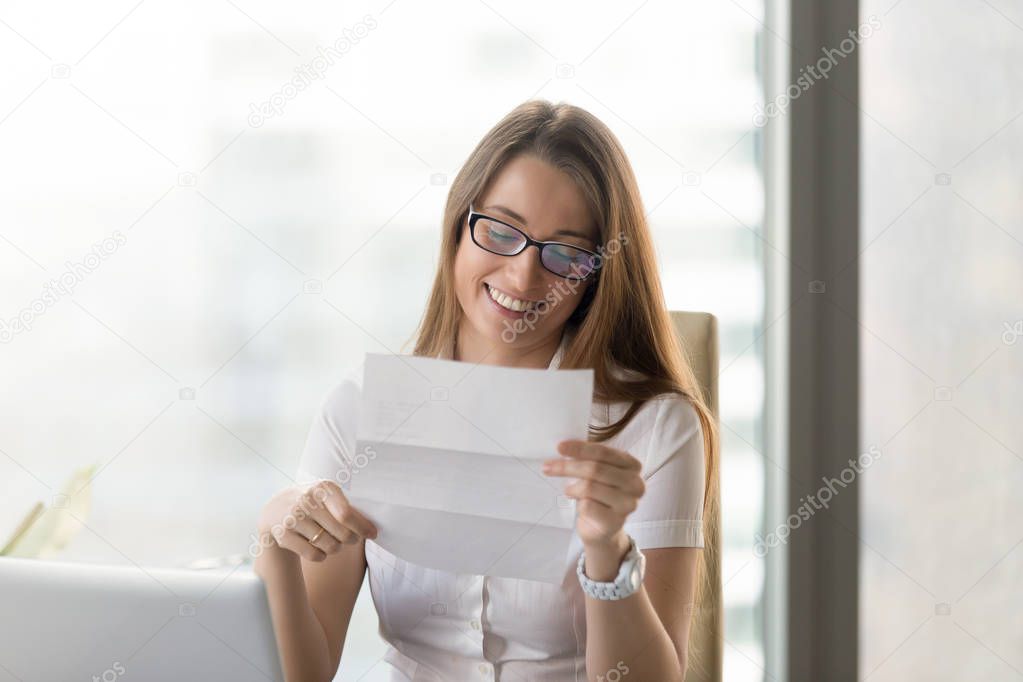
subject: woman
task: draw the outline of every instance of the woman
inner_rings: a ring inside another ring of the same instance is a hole
[[[717,435],[692,373],[675,340],[659,284],[653,247],[634,175],[619,142],[602,122],[578,107],[531,100],[517,107],[485,135],[453,182],[446,205],[440,263],[413,353],[474,363],[536,368],[594,368],[595,389],[589,440],[561,442],[543,470],[578,502],[573,542],[581,560],[560,585],[490,576],[460,575],[406,563],[372,541],[377,528],[348,501],[333,479],[354,453],[360,378],[347,379],[330,394],[313,426],[302,458],[300,478],[311,482],[282,491],[266,504],[258,526],[262,537],[271,537],[255,565],[266,584],[285,673],[289,680],[330,680],[339,664],[353,607],[367,568],[382,635],[390,645],[384,660],[390,681],[532,680],[682,680],[687,666],[690,619],[696,597],[704,526],[712,520]]]

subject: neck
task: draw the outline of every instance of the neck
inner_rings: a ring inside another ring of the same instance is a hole
[[[501,342],[495,343],[479,335],[464,319],[459,325],[454,352],[454,360],[482,364],[515,367],[536,368],[547,369],[560,344],[563,328],[544,337],[522,344],[518,343],[514,345]]]

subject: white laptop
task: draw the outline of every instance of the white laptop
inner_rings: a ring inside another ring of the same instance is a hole
[[[71,563],[0,557],[0,682],[41,682],[141,680],[152,682],[263,680],[283,681],[263,582],[247,567],[201,571]]]

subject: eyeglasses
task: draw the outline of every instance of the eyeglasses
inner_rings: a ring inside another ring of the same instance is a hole
[[[541,265],[547,270],[563,278],[576,281],[587,279],[601,267],[601,258],[598,254],[574,245],[553,241],[540,241],[534,240],[517,228],[507,223],[475,211],[470,203],[468,219],[471,237],[474,243],[486,251],[503,256],[515,256],[530,246],[534,246],[538,248]]]

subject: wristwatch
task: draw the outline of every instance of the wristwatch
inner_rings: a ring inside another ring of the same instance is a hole
[[[642,584],[645,571],[645,556],[637,547],[633,538],[629,535],[630,543],[629,550],[621,563],[617,576],[613,582],[599,582],[592,580],[586,576],[584,563],[585,557],[585,551],[579,555],[576,572],[583,592],[590,597],[601,600],[618,600],[630,596],[639,589]]]

